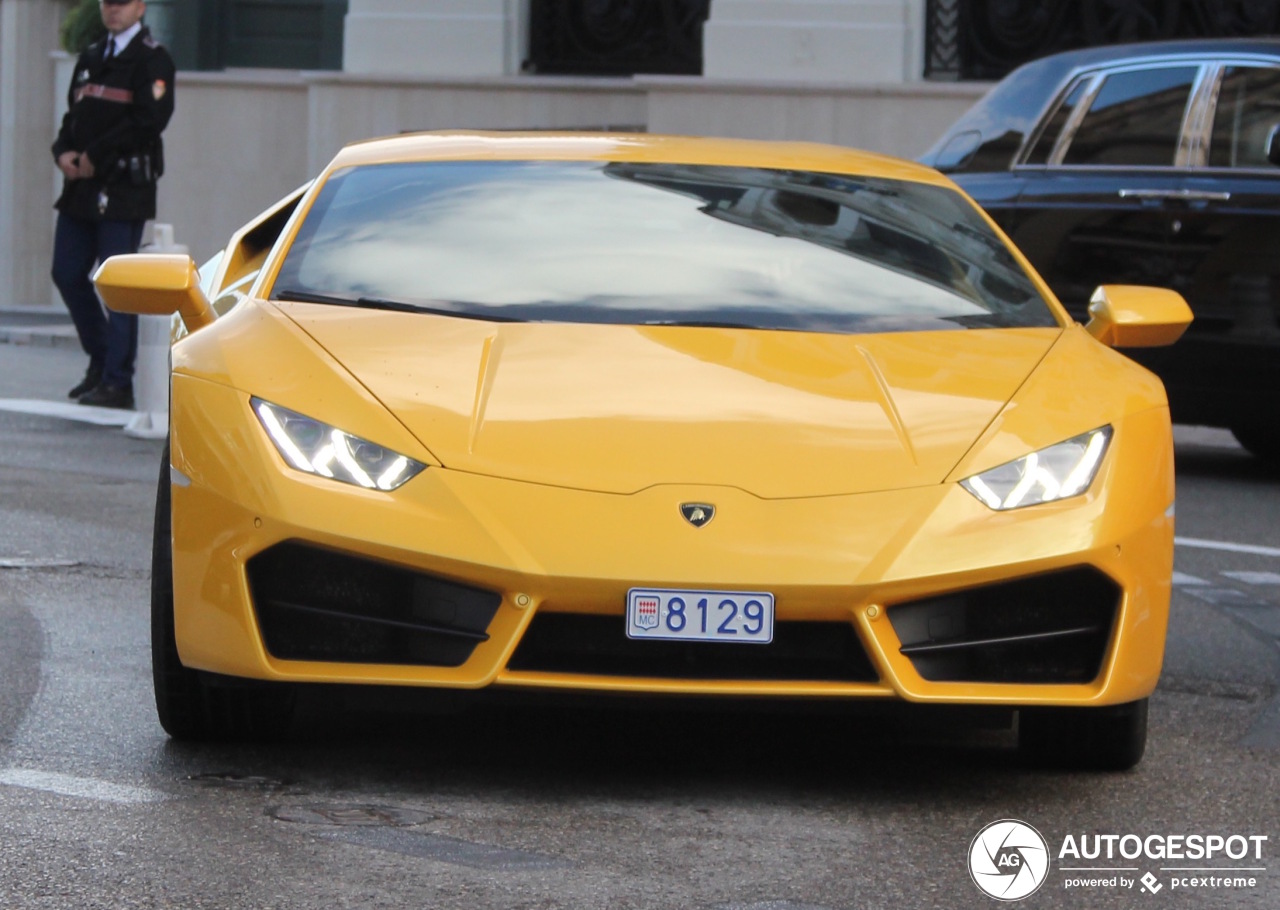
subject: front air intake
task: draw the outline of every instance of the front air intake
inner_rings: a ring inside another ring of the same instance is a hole
[[[501,601],[500,595],[447,581],[401,567],[288,541],[268,549],[247,562],[247,573],[255,610],[267,652],[279,659],[456,667],[465,662],[478,644],[488,639],[486,631]]]
[[[513,671],[533,671],[630,678],[641,677],[694,680],[875,682],[879,678],[850,622],[777,621],[772,642],[765,644],[628,639],[623,615],[588,615],[539,611],[532,620],[507,668]]]
[[[887,614],[902,645],[901,650],[923,679],[937,682],[1050,683],[1080,683],[1093,681],[1101,671],[1121,597],[1120,587],[1106,575],[1089,566],[955,592],[942,596],[888,607]]]

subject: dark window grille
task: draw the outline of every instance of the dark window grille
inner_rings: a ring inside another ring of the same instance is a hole
[[[180,69],[216,70],[232,67],[256,67],[286,69],[341,70],[344,20],[349,0],[148,0],[146,20],[155,35],[170,51]]]
[[[710,0],[532,0],[530,11],[529,52],[524,69],[541,74],[623,76],[639,73],[697,75],[702,73],[703,24],[709,16]]]
[[[1250,0],[1246,2],[1223,2],[1219,0],[1079,0],[1051,3],[1042,0],[926,0],[925,77],[934,80],[998,80],[1022,63],[1056,52],[1083,47],[1172,38],[1270,35],[1280,29],[1280,0]]]

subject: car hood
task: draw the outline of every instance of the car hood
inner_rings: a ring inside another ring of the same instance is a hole
[[[624,494],[661,484],[733,486],[767,499],[855,493],[940,483],[1039,363],[1062,330],[1058,329],[966,330],[847,335],[712,328],[492,322],[420,314],[362,311],[324,305],[276,303],[277,307],[350,371],[446,468],[550,485]]]

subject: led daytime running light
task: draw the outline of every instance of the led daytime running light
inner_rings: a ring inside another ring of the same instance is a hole
[[[1001,511],[1066,499],[1084,493],[1094,480],[1112,436],[1112,427],[1104,426],[960,481],[962,486],[991,509]]]
[[[305,416],[254,397],[250,403],[281,457],[297,470],[369,489],[388,491],[394,490],[425,469],[425,465],[398,453]]]

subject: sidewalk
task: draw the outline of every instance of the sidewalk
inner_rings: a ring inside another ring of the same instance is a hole
[[[125,427],[140,416],[138,412],[83,406],[68,400],[64,393],[83,376],[87,361],[66,311],[58,307],[0,307],[0,412],[37,415],[109,427]]]
[[[32,306],[28,307],[0,306],[0,344],[31,345],[79,350],[79,343],[68,313],[62,307],[46,306]]]

